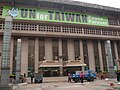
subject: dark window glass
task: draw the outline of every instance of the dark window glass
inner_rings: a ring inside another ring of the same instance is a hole
[[[115,42],[117,43],[117,47],[118,53],[118,59],[120,59],[120,42],[119,41]]]
[[[28,48],[28,69],[30,70],[34,70],[35,58],[35,39],[31,38],[29,39]]]
[[[53,60],[59,60],[59,56],[58,43],[58,39],[54,39],[52,40],[52,44],[53,56]]]
[[[39,61],[41,61],[45,60],[45,40],[43,39],[39,39]]]
[[[89,69],[89,65],[88,52],[87,41],[85,40],[83,40],[83,49],[84,59],[84,63],[88,65],[87,66],[86,65],[87,69]]]
[[[12,69],[12,73],[15,74],[16,72],[16,58],[15,60],[17,53],[17,38],[14,39],[14,43],[13,48],[14,46],[13,53],[13,63],[12,66],[13,64]]]
[[[62,40],[62,53],[63,59],[64,61],[68,60],[68,49],[67,44],[67,40]]]
[[[79,40],[74,40],[74,44],[75,56],[75,60],[80,60],[80,49]]]
[[[105,41],[101,41],[101,47],[102,53],[103,65],[104,71],[107,71],[107,63],[106,59],[105,46]]]
[[[111,47],[113,59],[113,64],[115,67],[115,61],[116,59],[115,54],[114,41],[111,41]]]
[[[95,64],[95,66],[96,72],[100,72],[100,64],[99,57],[98,46],[98,42],[97,41],[93,41],[94,54]]]

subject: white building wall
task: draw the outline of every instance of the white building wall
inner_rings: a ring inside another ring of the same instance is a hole
[[[100,66],[100,70],[103,71],[104,71],[103,67],[103,63],[102,54],[101,42],[99,40],[98,42],[98,48],[99,56]]]
[[[52,55],[53,57],[52,48],[52,39],[50,38],[51,39],[47,38],[45,40],[45,56],[46,60],[48,60],[52,61],[53,60]]]
[[[22,76],[25,72],[27,77],[28,73],[28,40],[30,39],[26,38],[22,37],[24,38],[20,38],[22,39],[21,42],[22,45],[21,50],[21,74]]]
[[[93,43],[91,40],[88,40],[88,54],[89,62],[89,66],[90,70],[94,70],[95,72],[95,63],[94,56]]]

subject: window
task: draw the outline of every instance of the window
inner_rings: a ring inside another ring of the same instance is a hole
[[[107,63],[106,59],[105,46],[105,41],[101,41],[101,47],[102,53],[103,65],[104,71],[107,71]]]
[[[39,61],[41,61],[45,60],[45,40],[43,39],[39,39]]]
[[[97,41],[93,41],[94,54],[95,64],[95,66],[96,72],[100,72],[100,64],[99,57],[98,46],[98,42]]]
[[[87,65],[89,69],[89,63],[88,54],[87,41],[85,40],[83,40],[83,51],[84,59],[84,63],[87,64]]]
[[[29,38],[28,49],[28,69],[30,70],[34,70],[35,58],[35,39],[31,38]]]
[[[52,40],[52,44],[53,56],[53,60],[59,60],[59,56],[58,43],[58,39],[54,39]]]
[[[67,44],[67,40],[62,40],[62,51],[63,61],[67,61],[68,59],[68,49]]]
[[[75,52],[74,50],[75,54],[75,60],[80,60],[80,49],[79,40],[74,40],[74,48]]]

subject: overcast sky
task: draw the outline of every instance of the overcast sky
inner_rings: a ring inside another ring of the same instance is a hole
[[[120,8],[120,0],[72,0],[75,1],[86,2],[96,4],[107,6],[116,7],[116,8]]]

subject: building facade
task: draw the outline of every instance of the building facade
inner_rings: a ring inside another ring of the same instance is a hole
[[[93,70],[97,72],[104,71],[108,71],[109,73],[108,56],[105,49],[107,48],[105,45],[108,40],[110,43],[110,49],[112,53],[112,57],[113,63],[114,68],[120,69],[119,65],[120,55],[120,9],[109,7],[91,4],[79,2],[63,0],[64,1],[59,2],[59,0],[28,0],[23,0],[25,1],[17,0],[11,3],[11,0],[2,0],[0,3],[0,53],[2,53],[2,48],[4,28],[4,24],[6,15],[11,12],[18,11],[18,16],[13,18],[13,26],[11,43],[10,56],[10,72],[11,74],[16,72],[16,68],[17,44],[18,39],[21,39],[20,71],[23,76],[24,72],[28,77],[30,72],[37,72],[42,69],[44,76],[60,76],[67,75],[68,72],[74,73],[77,70],[88,69]],[[0,56],[0,62],[1,60],[1,54]]]

